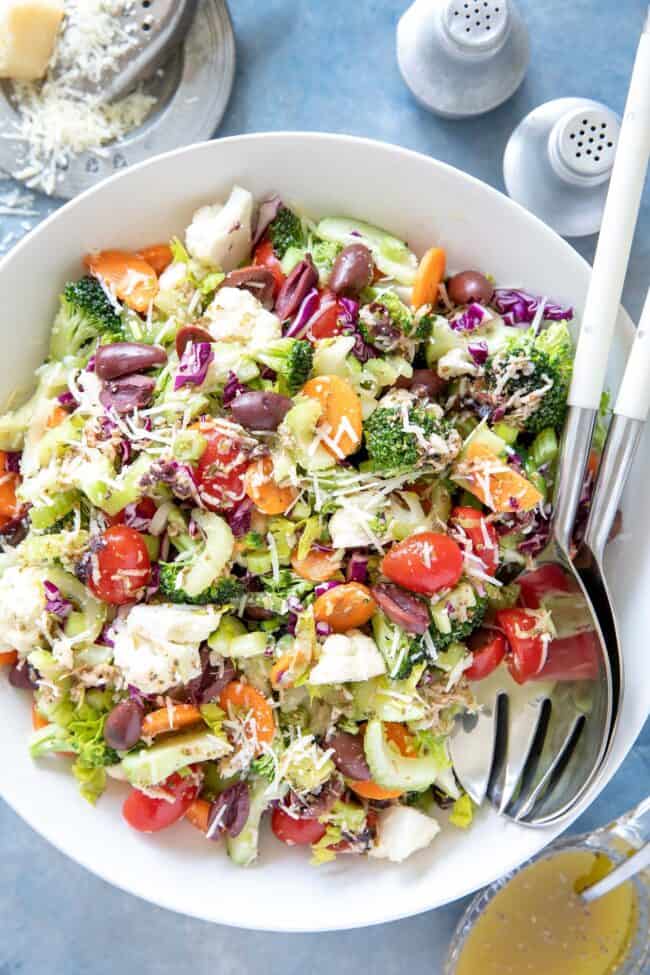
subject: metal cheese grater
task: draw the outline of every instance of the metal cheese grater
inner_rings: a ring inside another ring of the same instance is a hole
[[[397,50],[399,66],[405,82],[422,105],[439,115],[452,118],[476,116],[495,108],[512,95],[522,82],[529,62],[529,47],[527,30],[512,0],[416,0],[400,19],[397,34]]]
[[[564,236],[583,236],[596,233],[600,226],[611,172],[618,142],[620,123],[618,117],[606,106],[588,99],[564,98],[545,103],[526,116],[513,132],[505,151],[503,169],[508,194]]]
[[[198,6],[198,0],[129,0],[120,16],[131,39],[127,47],[111,68],[103,73],[96,92],[103,102],[110,102],[124,96],[140,82],[152,76],[156,69],[164,62],[175,46],[183,41],[190,27]]]

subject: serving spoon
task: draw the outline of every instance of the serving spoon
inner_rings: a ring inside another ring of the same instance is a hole
[[[567,815],[594,779],[606,755],[615,729],[622,688],[622,661],[615,618],[602,572],[602,549],[612,523],[604,518],[611,509],[610,497],[618,499],[632,460],[630,455],[616,485],[609,488],[609,477],[620,450],[632,454],[639,435],[637,429],[615,419],[607,464],[599,479],[586,543],[584,580],[570,559],[574,524],[601,395],[650,153],[650,16],[639,44],[575,356],[567,419],[560,453],[550,541],[526,576],[542,573],[553,580],[553,618],[559,636],[549,647],[549,661],[539,674],[548,682],[518,687],[503,667],[476,686],[478,713],[463,716],[449,747],[456,775],[473,800],[480,803],[486,796],[501,814],[530,826],[545,826]],[[637,420],[650,379],[650,363],[635,344],[617,408],[617,415]],[[553,663],[569,653],[575,681],[555,681],[560,671]],[[590,596],[596,598],[597,616]],[[567,643],[569,628],[574,637]]]

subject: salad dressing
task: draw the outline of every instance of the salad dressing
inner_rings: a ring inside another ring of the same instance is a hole
[[[627,882],[591,904],[584,904],[578,895],[580,891],[611,870],[611,861],[603,854],[576,849],[543,858],[519,873],[493,898],[469,935],[461,954],[455,975],[613,975],[629,948],[636,918],[636,894],[631,883]]]

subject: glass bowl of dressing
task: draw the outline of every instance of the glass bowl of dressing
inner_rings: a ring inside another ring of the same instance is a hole
[[[601,878],[650,839],[650,798],[619,820],[592,833],[559,840],[538,856],[482,891],[471,903],[457,927],[444,968],[444,975],[623,975],[642,975],[650,970],[650,877],[647,870],[589,905],[581,901],[580,892]]]

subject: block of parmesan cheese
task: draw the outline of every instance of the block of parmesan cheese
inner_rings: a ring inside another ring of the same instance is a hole
[[[56,42],[57,34],[64,14],[64,0],[0,0],[0,77],[26,81],[38,80],[44,76]]]

